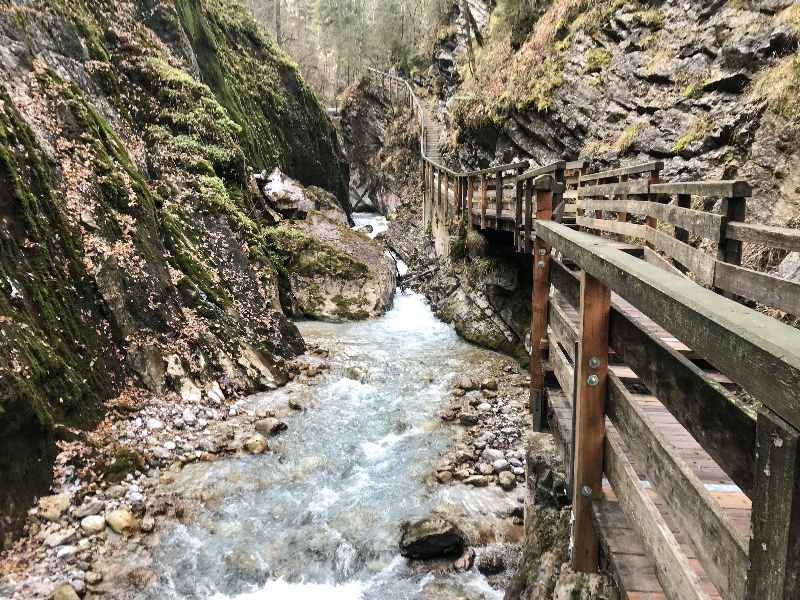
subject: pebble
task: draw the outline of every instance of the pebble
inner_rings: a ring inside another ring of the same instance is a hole
[[[164,428],[164,423],[158,419],[154,418],[148,418],[146,422],[146,426],[148,430],[156,431],[160,430]]]
[[[90,585],[96,585],[100,583],[103,579],[102,574],[94,571],[87,571],[85,577],[85,582]]]
[[[508,471],[510,468],[509,462],[504,459],[497,459],[492,464],[493,470],[497,473],[504,471]]]
[[[245,450],[252,454],[260,454],[268,450],[268,444],[265,437],[258,432],[247,439],[244,443]]]
[[[63,583],[56,588],[53,592],[51,596],[52,600],[81,600],[74,588],[68,583]]]
[[[478,420],[477,416],[471,413],[462,413],[460,417],[460,423],[465,426],[473,426],[477,424]]]
[[[479,463],[477,466],[477,471],[482,475],[491,475],[494,471],[493,466],[487,463]]]
[[[303,410],[303,406],[298,400],[294,398],[290,398],[288,402],[288,405],[290,409],[295,410]]]
[[[102,532],[105,528],[106,523],[104,517],[99,515],[91,515],[81,519],[81,529],[88,534],[96,534]]]
[[[119,485],[115,485],[110,487],[106,490],[106,494],[109,498],[116,499],[123,497],[125,494],[126,490],[123,486]]]
[[[283,422],[273,417],[269,417],[255,422],[254,427],[257,432],[265,436],[273,435],[287,429],[287,425]]]
[[[75,515],[79,520],[85,517],[98,514],[102,511],[104,506],[103,502],[96,498],[89,498],[84,500],[83,504],[76,510]]]
[[[498,477],[498,482],[501,487],[505,490],[509,490],[513,489],[516,485],[516,477],[511,472],[507,471],[502,471]]]
[[[153,516],[147,515],[142,519],[140,527],[143,532],[148,533],[152,531],[155,527],[155,520]]]
[[[75,555],[78,551],[78,547],[73,545],[64,545],[57,548],[56,557],[62,559],[70,557]]]
[[[117,509],[106,514],[105,518],[109,526],[116,533],[120,534],[133,531],[137,528],[137,521],[131,512],[126,509]]]
[[[47,520],[57,522],[70,506],[71,502],[71,497],[67,494],[59,494],[44,497],[39,500],[39,505],[40,515]]]
[[[486,448],[482,454],[482,458],[487,461],[492,462],[504,458],[504,455],[502,451],[497,449],[491,448]]]
[[[44,543],[49,547],[54,548],[70,542],[74,540],[76,535],[76,529],[64,529],[52,533],[46,537]]]
[[[450,471],[439,471],[436,476],[437,480],[441,483],[445,483],[451,481],[453,478],[453,473]]]
[[[488,481],[486,477],[481,475],[473,475],[466,478],[464,481],[465,484],[470,485],[477,487],[483,487],[488,485]]]
[[[194,411],[189,408],[185,408],[182,413],[182,419],[185,424],[190,426],[195,424],[197,419]]]

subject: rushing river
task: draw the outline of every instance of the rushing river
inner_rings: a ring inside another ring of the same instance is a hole
[[[287,418],[289,428],[273,442],[273,452],[187,466],[177,485],[203,491],[203,509],[186,524],[171,524],[154,550],[154,565],[161,582],[143,597],[160,598],[268,599],[273,600],[402,599],[438,597],[502,598],[475,569],[465,574],[436,576],[413,570],[397,552],[400,524],[405,520],[427,515],[435,502],[441,502],[444,488],[431,482],[431,475],[444,449],[454,441],[458,427],[443,425],[437,415],[450,389],[452,378],[479,363],[504,360],[500,355],[473,347],[458,338],[452,329],[436,319],[420,295],[397,293],[393,308],[381,319],[341,324],[306,322],[298,324],[306,340],[330,348],[331,369],[313,387],[293,382],[294,394],[303,394],[308,411]],[[287,393],[280,390],[246,399],[249,409],[268,404],[272,394]],[[458,588],[461,593],[429,596],[431,588],[444,584]]]

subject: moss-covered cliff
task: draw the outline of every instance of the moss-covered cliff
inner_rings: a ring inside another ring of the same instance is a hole
[[[0,0],[0,439],[11,440],[24,433],[31,439],[48,439],[56,424],[84,427],[102,412],[102,402],[128,385],[143,385],[156,392],[179,391],[186,378],[199,388],[216,383],[232,393],[276,385],[284,379],[283,359],[303,349],[303,341],[278,306],[277,271],[290,248],[276,247],[247,185],[251,171],[278,167],[304,183],[327,188],[347,207],[348,171],[329,120],[293,64],[260,29],[238,0]],[[0,465],[4,491],[31,477],[24,451]],[[0,493],[0,545],[26,503]],[[254,355],[268,368],[248,369]]]

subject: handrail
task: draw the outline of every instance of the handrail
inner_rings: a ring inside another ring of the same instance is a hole
[[[481,176],[528,167],[529,161],[521,161],[510,163],[473,171],[456,171],[445,166],[426,155],[425,150],[425,143],[426,135],[424,121],[424,111],[418,97],[415,94],[410,84],[406,79],[369,67],[368,71],[381,77],[390,79],[399,82],[404,86],[410,97],[410,102],[415,108],[420,120],[420,154],[423,161],[427,162],[437,169],[446,173],[454,177],[476,177]]]

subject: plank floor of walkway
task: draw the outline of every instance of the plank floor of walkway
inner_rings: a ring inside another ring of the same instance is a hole
[[[666,598],[658,579],[655,564],[619,503],[611,487],[605,481],[603,491],[604,499],[594,505],[594,516],[601,538],[601,544],[608,567],[615,579],[624,598],[638,600]],[[691,468],[710,493],[718,502],[735,527],[748,537],[750,533],[751,501],[731,480],[657,398],[647,394],[633,394],[642,410],[665,437],[672,448]],[[567,464],[572,464],[568,454],[573,434],[572,401],[559,387],[552,386],[547,389],[550,425]],[[684,532],[677,527],[667,508],[652,488],[642,468],[626,449],[626,453],[640,476],[641,484],[656,505],[675,535],[690,563],[695,569],[704,588],[711,598],[722,597],[707,577],[695,555],[695,550]],[[613,294],[612,301],[676,351],[691,357],[691,350],[619,297]],[[553,300],[570,318],[574,326],[578,327],[578,312],[565,301],[557,296]],[[639,381],[628,367],[611,365],[610,370],[627,383]],[[624,443],[612,424],[606,420],[607,435],[612,436],[624,447]],[[725,385],[728,381],[721,375],[717,378]]]

